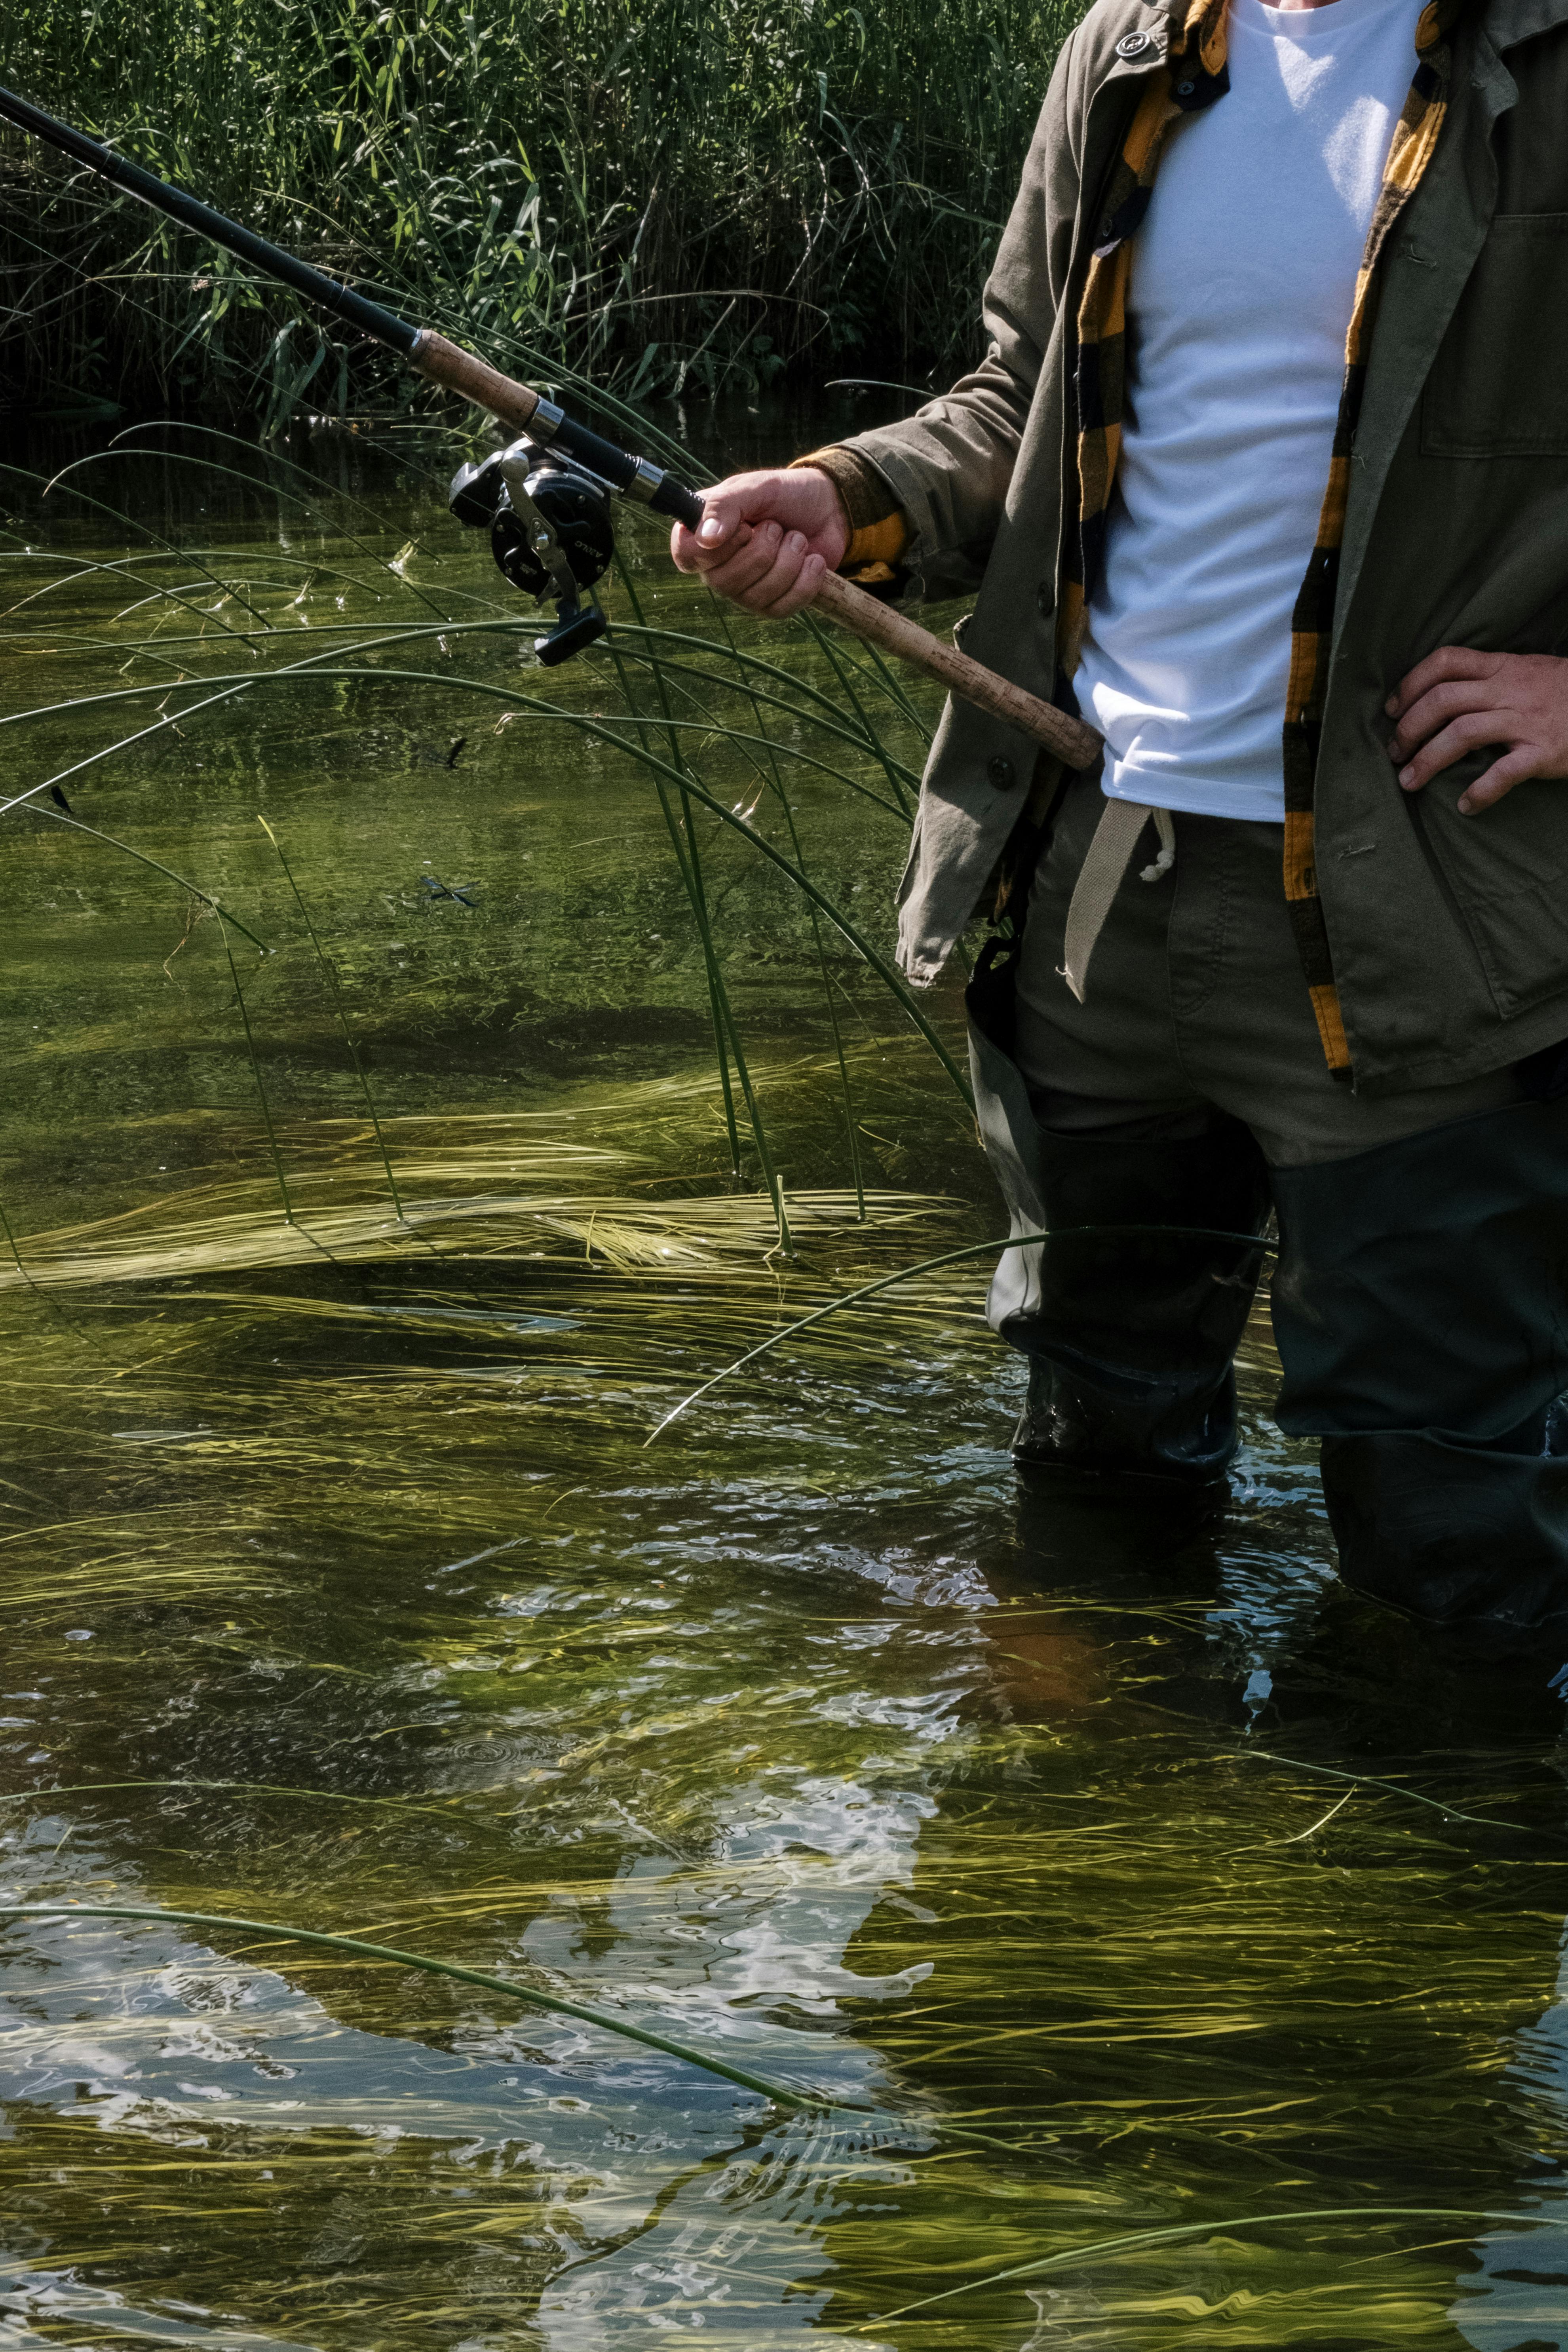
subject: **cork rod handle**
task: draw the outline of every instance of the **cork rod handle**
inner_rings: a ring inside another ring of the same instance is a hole
[[[511,379],[428,328],[420,332],[408,363],[421,375],[456,393],[519,431],[527,427],[539,406],[541,396],[529,387]]]
[[[1048,704],[981,664],[837,574],[826,575],[810,608],[891,655],[917,665],[955,695],[1024,732],[1074,770],[1089,767],[1102,750],[1102,739],[1081,720]]]

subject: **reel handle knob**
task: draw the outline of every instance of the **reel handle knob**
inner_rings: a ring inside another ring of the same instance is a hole
[[[602,614],[590,605],[568,614],[547,635],[535,639],[534,650],[542,666],[554,667],[572,658],[605,635],[607,625]]]

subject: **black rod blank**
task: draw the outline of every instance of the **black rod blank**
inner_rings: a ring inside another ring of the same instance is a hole
[[[193,194],[41,110],[12,91],[0,87],[0,116],[69,156],[152,207],[200,234],[419,366],[418,351],[426,338],[421,330],[202,202]],[[683,484],[550,407],[548,430],[541,433],[621,492],[696,529],[703,514],[700,498]],[[459,362],[467,356],[449,347],[450,360]],[[423,372],[443,381],[442,373],[426,367]]]
[[[216,242],[406,358],[414,352],[419,331],[391,311],[316,269],[171,183],[51,116],[9,90],[0,88],[0,116],[86,165],[146,204]]]

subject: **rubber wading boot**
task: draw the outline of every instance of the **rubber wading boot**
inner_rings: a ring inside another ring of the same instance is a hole
[[[1027,1312],[1004,1323],[1003,1335],[1029,1357],[1029,1393],[1012,1446],[1018,1464],[1097,1481],[1210,1489],[1222,1480],[1237,1445],[1233,1357],[1246,1322],[1262,1259],[1261,1252],[1199,1234],[1138,1231],[1139,1226],[1184,1226],[1259,1233],[1269,1212],[1267,1171],[1249,1129],[1225,1114],[1190,1114],[1088,1137],[1040,1129],[1037,1176],[1051,1238],[1043,1247],[1037,1291]],[[1085,1236],[1060,1231],[1076,1225],[1100,1228]]]
[[[1287,1433],[1321,1437],[1323,1488],[1345,1581],[1357,1591],[1432,1624],[1466,1627],[1482,1645],[1514,1645],[1568,1660],[1568,1411],[1558,1402],[1568,1388],[1568,1097],[1491,1112],[1325,1166],[1273,1171],[1282,1244],[1271,1302],[1285,1379],[1276,1411]]]

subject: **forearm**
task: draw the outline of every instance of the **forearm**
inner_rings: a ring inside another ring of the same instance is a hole
[[[850,533],[843,569],[872,584],[902,565],[932,576],[931,584],[966,584],[965,573],[978,574],[1001,518],[1033,390],[994,358],[904,423],[808,453],[795,463],[821,469],[832,478],[844,504]]]

